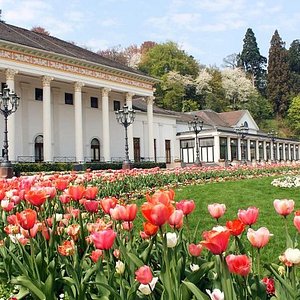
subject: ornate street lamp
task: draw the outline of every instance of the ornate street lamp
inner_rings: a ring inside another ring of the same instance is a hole
[[[272,150],[273,154],[273,158],[272,156],[271,160],[276,161],[277,159],[277,153],[273,152],[277,150],[277,148],[275,148],[275,142],[278,135],[278,133],[273,129],[267,133],[268,137],[271,139],[272,143],[273,151]]]
[[[7,85],[6,84],[1,93],[0,91],[0,111],[1,113],[4,117],[4,131],[3,154],[3,159],[0,166],[1,166],[1,176],[6,177],[12,177],[13,170],[11,162],[9,161],[8,150],[8,133],[7,122],[8,116],[15,112],[17,110],[19,103],[20,98],[14,92],[9,89]]]
[[[241,137],[241,154],[241,159],[244,164],[246,164],[245,142],[245,138],[249,131],[249,127],[244,125],[245,124],[241,124],[239,127],[235,127],[234,129],[237,134],[237,135]]]
[[[123,162],[122,168],[125,169],[130,169],[131,167],[131,163],[129,159],[129,155],[128,138],[127,130],[128,126],[132,124],[134,122],[135,116],[135,112],[134,110],[130,108],[125,104],[122,109],[118,110],[115,112],[118,123],[124,126],[125,130],[125,159]]]
[[[198,117],[199,116],[194,116],[194,119],[188,122],[188,126],[190,131],[193,130],[195,134],[196,142],[196,159],[194,163],[195,165],[200,166],[201,166],[200,156],[199,155],[199,151],[198,134],[202,131],[203,125],[203,121],[199,120]]]

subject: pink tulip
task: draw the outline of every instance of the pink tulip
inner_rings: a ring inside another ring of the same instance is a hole
[[[229,272],[243,276],[247,276],[249,273],[251,269],[251,260],[245,255],[235,255],[231,254],[226,257],[226,261],[229,271]]]
[[[267,228],[263,227],[261,227],[256,231],[251,228],[248,229],[247,236],[248,240],[249,240],[253,247],[259,248],[259,249],[265,246],[269,241],[270,236],[272,236]]]
[[[239,209],[238,214],[238,219],[242,221],[245,225],[250,225],[254,224],[257,220],[258,219],[259,209],[255,207],[250,207],[246,209],[248,210],[243,210]]]
[[[176,203],[176,209],[182,210],[184,215],[187,215],[191,213],[195,208],[195,204],[193,200],[181,200],[180,202]]]
[[[293,222],[298,231],[300,232],[300,211],[296,211],[295,214]]]
[[[98,211],[99,205],[99,201],[95,200],[88,200],[84,201],[84,206],[87,211],[93,213],[97,213]]]
[[[189,252],[191,256],[197,257],[200,256],[203,249],[203,246],[200,244],[190,244],[188,247]]]
[[[176,228],[178,229],[182,227],[183,223],[183,219],[184,215],[182,210],[175,210],[172,214],[169,219],[169,224],[171,227]]]
[[[226,210],[226,208],[225,204],[213,203],[215,204],[209,204],[208,206],[208,210],[211,216],[216,219],[218,220],[219,218],[223,216]]]
[[[91,237],[94,244],[97,249],[103,250],[107,250],[111,248],[113,246],[116,235],[116,231],[115,233],[112,229],[106,229],[108,230],[103,230],[99,232],[95,232],[91,234]]]
[[[148,284],[152,281],[153,277],[151,270],[149,266],[143,265],[145,266],[140,267],[135,273],[136,276],[136,280],[142,284],[148,285],[146,284]]]
[[[135,218],[137,213],[137,209],[138,209],[136,204],[122,205],[117,204],[115,207],[110,209],[110,213],[111,217],[115,220],[120,220],[128,222],[133,221]]]
[[[273,203],[275,209],[277,213],[285,217],[291,213],[293,211],[294,207],[294,202],[293,200],[283,199],[284,200],[275,199]]]

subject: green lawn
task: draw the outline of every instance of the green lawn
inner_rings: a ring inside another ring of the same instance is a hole
[[[300,190],[295,188],[289,189],[274,187],[270,184],[274,177],[264,177],[261,178],[213,183],[209,183],[200,185],[188,186],[176,190],[176,201],[184,199],[193,199],[196,204],[196,211],[191,215],[190,220],[191,228],[195,228],[198,222],[200,221],[199,231],[197,235],[197,241],[202,240],[201,233],[205,230],[209,230],[217,223],[210,216],[207,209],[207,205],[211,203],[224,203],[227,208],[225,215],[219,221],[221,225],[225,225],[226,221],[237,218],[237,212],[239,208],[245,209],[250,206],[255,206],[260,209],[259,218],[257,223],[253,225],[254,230],[262,226],[267,227],[270,231],[274,235],[269,243],[262,251],[262,255],[265,260],[276,262],[278,257],[285,249],[285,231],[283,218],[276,213],[272,203],[276,199],[293,199],[295,202],[295,209],[300,210]],[[288,216],[289,232],[293,239],[296,234],[296,230],[293,224],[293,214]]]

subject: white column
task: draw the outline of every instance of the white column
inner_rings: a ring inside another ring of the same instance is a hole
[[[149,96],[148,98],[147,96],[147,112],[148,130],[148,155],[150,160],[154,160],[154,144],[153,125],[153,104],[154,98],[153,96]]]
[[[129,159],[132,160],[134,159],[134,153],[133,136],[133,125],[132,123],[129,127],[128,125],[128,139],[129,155]],[[135,95],[132,93],[126,93],[126,103],[129,109],[132,109],[132,97]]]
[[[283,151],[282,149],[283,156],[283,160],[286,161],[287,157],[286,156],[286,148],[287,144],[285,143],[283,143],[282,147]]]
[[[85,84],[81,82],[76,82],[74,85],[74,92],[75,112],[75,148],[76,162],[81,163],[84,161],[83,146],[83,132],[82,111],[82,88]]]
[[[9,116],[8,117],[8,141],[9,149],[8,147],[9,160],[14,161],[16,161],[16,141],[17,143],[16,134],[16,113],[14,113]],[[15,92],[15,76],[18,72],[17,70],[11,69],[6,69],[5,73],[6,77],[6,83],[11,92]]]
[[[215,135],[214,138],[214,162],[218,163],[220,158],[220,140],[219,135]]]
[[[103,138],[103,153],[104,159],[105,161],[109,161],[111,160],[110,147],[110,137],[109,118],[109,93],[112,89],[104,88],[102,90],[102,120],[103,134],[102,132]]]
[[[250,144],[251,142],[249,138],[248,140],[244,140],[247,141],[247,153],[246,160],[251,161],[251,153],[250,149],[251,151]]]
[[[259,161],[259,145],[260,141],[258,140],[254,141],[256,142],[256,161]]]
[[[274,145],[275,143],[272,141],[270,143],[270,147],[271,159],[270,157],[271,161],[273,161],[275,160]]]
[[[266,146],[266,141],[261,142],[263,143],[263,158],[266,162],[267,160],[267,146],[266,148],[267,144]],[[271,143],[270,146],[271,148]]]
[[[277,144],[276,150],[277,152],[277,161],[281,160],[280,159],[280,147],[278,146],[280,146],[278,142]]]
[[[43,148],[44,154],[43,152],[44,160],[45,162],[49,162],[53,161],[52,146],[52,119],[51,98],[51,93],[50,84],[53,79],[52,77],[47,76],[43,76],[42,78],[43,90],[43,144],[44,142]]]
[[[227,160],[230,161],[232,160],[231,151],[231,141],[230,137],[227,137]]]
[[[242,152],[241,143],[241,139],[238,137],[237,145],[238,149],[238,161],[241,161],[242,157]]]

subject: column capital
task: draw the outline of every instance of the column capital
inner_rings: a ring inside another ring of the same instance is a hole
[[[6,80],[14,80],[14,77],[17,73],[18,75],[18,70],[12,69],[7,69],[5,70]]]
[[[108,97],[108,95],[111,90],[110,88],[102,88],[102,97]]]
[[[129,92],[127,92],[126,95],[126,102],[129,101],[131,101],[133,96],[136,94]]]
[[[85,85],[83,82],[75,82],[74,84],[74,88],[75,92],[81,92],[82,87]]]
[[[42,76],[42,83],[43,87],[49,87],[51,82],[54,78],[49,76]]]
[[[145,98],[147,99],[146,100],[147,104],[148,104],[152,105],[155,99],[155,97],[153,96],[149,96]]]

